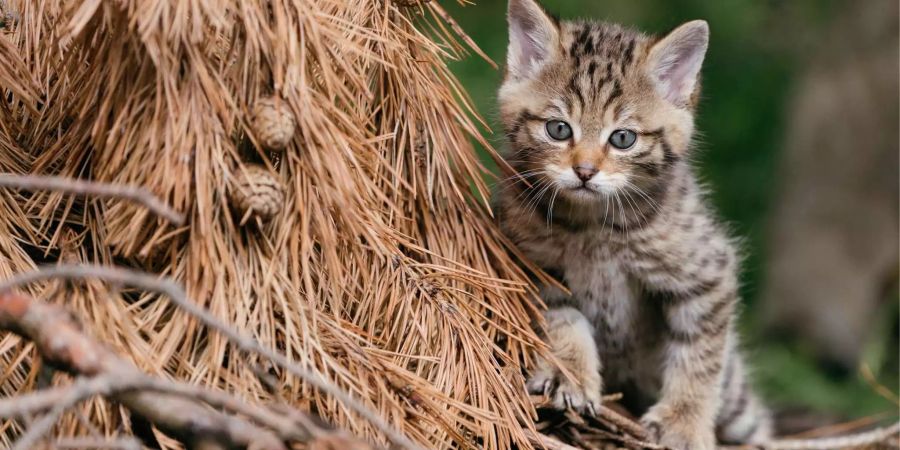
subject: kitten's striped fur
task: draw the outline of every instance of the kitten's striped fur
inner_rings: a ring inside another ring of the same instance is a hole
[[[734,331],[738,284],[738,259],[734,245],[708,208],[687,160],[693,128],[693,111],[699,91],[697,77],[709,34],[705,22],[688,22],[661,40],[612,24],[588,21],[560,22],[546,14],[533,0],[510,0],[510,51],[506,79],[500,91],[501,116],[511,145],[506,159],[522,176],[499,185],[495,201],[502,228],[521,250],[571,291],[571,296],[558,289],[546,288],[541,292],[547,304],[547,339],[555,355],[577,379],[567,381],[551,364],[540,360],[528,383],[531,390],[548,392],[558,407],[570,406],[589,411],[599,407],[601,391],[623,391],[634,407],[646,411],[642,420],[663,444],[675,449],[714,449],[714,431],[726,442],[760,442],[770,438],[770,415],[751,390]],[[626,152],[611,147],[607,136],[617,128],[637,131],[637,142]],[[572,126],[572,139],[555,142],[544,128],[547,120],[564,120]],[[576,173],[575,166],[597,170],[587,181]]]

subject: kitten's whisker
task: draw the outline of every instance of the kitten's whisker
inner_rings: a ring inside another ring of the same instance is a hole
[[[532,200],[529,204],[530,208],[530,215],[535,213],[540,202],[547,193],[555,186],[554,182],[550,181],[542,188]]]
[[[630,197],[629,193],[623,190],[622,193],[625,199],[628,203],[631,209],[636,216],[639,216],[639,222],[640,229],[643,234],[644,230],[644,221],[646,220],[646,216],[642,210],[638,206],[637,209],[634,200]]]
[[[524,177],[531,176],[535,174],[543,172],[543,169],[533,169],[529,170],[518,172],[507,177],[503,180],[515,179],[520,177]]]
[[[538,205],[542,197],[553,187],[554,183],[550,182],[544,188],[540,190],[526,206],[526,210],[528,213],[530,215],[535,213]]]
[[[517,196],[514,201],[518,202],[524,194],[526,196],[525,199],[527,200],[533,192],[542,186],[548,180],[541,178],[529,188],[523,189]]]
[[[552,231],[551,225],[552,221],[553,209],[555,200],[557,196],[560,191],[560,187],[556,186],[550,200],[549,205],[547,212],[547,227]]]
[[[494,186],[497,187],[505,187],[519,181],[534,178],[542,173],[544,171],[541,169],[535,169],[527,171],[518,173],[510,176],[498,181]]]
[[[608,196],[604,196],[603,198],[605,203],[604,215],[602,227],[604,228],[606,227],[607,219],[609,208],[610,201]]]
[[[523,189],[517,196],[514,201],[518,202],[522,198],[523,194],[525,197],[523,201],[528,201],[544,184],[548,182],[547,180],[542,178],[530,188]]]
[[[658,202],[641,189],[641,188],[627,180],[626,181],[626,187],[632,190],[638,194],[657,212],[661,212]]]
[[[614,197],[619,208],[620,213],[622,220],[622,227],[624,231],[626,239],[626,244],[629,240],[629,233],[627,219],[625,213],[624,208],[620,199],[618,191],[613,191]]]
[[[649,206],[658,213],[660,211],[659,206],[653,199],[637,186],[630,182],[626,181],[625,189],[622,191],[629,194],[629,190],[634,193],[638,194],[645,202]],[[637,199],[635,199],[635,205],[637,205]],[[639,208],[642,212],[643,214],[643,209]]]

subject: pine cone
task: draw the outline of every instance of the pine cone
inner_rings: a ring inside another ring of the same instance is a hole
[[[252,215],[264,220],[272,219],[283,208],[285,197],[281,182],[276,175],[272,174],[265,167],[257,165],[245,165],[243,169],[237,171],[237,184],[229,191],[229,200],[232,207],[240,214],[242,222]]]
[[[253,131],[265,149],[271,151],[281,151],[286,148],[293,136],[295,129],[295,118],[288,105],[282,100],[276,97],[258,99],[254,108],[252,123]]]
[[[7,32],[14,32],[19,22],[19,14],[14,11],[10,10],[3,11],[3,8],[0,8],[0,30],[4,30]],[[2,2],[0,2],[0,6],[4,6]]]

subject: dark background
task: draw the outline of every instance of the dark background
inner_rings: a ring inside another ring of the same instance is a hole
[[[545,8],[562,18],[589,17],[622,23],[652,34],[662,34],[685,21],[701,18],[710,23],[711,40],[703,71],[703,93],[698,116],[695,161],[702,179],[711,187],[711,201],[736,235],[742,238],[744,252],[742,328],[746,350],[763,394],[780,409],[799,408],[838,418],[852,418],[887,411],[895,415],[898,380],[897,223],[897,163],[898,84],[897,1],[871,0],[864,2],[821,0],[764,1],[756,0],[544,0]],[[504,0],[481,0],[472,6],[446,1],[444,5],[471,37],[502,68],[507,42]],[[484,131],[496,148],[504,146],[498,124],[495,100],[502,73],[473,54],[450,65],[492,129]],[[797,301],[791,315],[780,311],[803,295],[802,287],[833,278],[838,285],[850,285],[841,276],[853,276],[860,288],[838,299]],[[862,255],[828,257],[840,264],[818,265],[813,249],[822,247],[822,239],[829,243],[847,241],[843,247]],[[804,244],[805,236],[817,236],[839,226],[845,216],[882,231],[846,229]],[[843,330],[844,309],[861,312],[858,323]],[[867,66],[856,61],[868,55],[886,55],[887,63]],[[804,330],[807,314],[811,319],[830,312],[815,331]],[[862,165],[847,182],[831,172],[845,173],[844,166]],[[772,271],[782,267],[811,268],[805,275]],[[878,186],[856,186],[855,179],[880,179]],[[868,369],[882,386],[881,394],[863,374]],[[800,294],[786,295],[780,284],[800,289]],[[482,148],[484,164],[492,171],[497,169]],[[818,193],[827,190],[839,192],[823,201]],[[852,258],[880,262],[869,265],[854,263]],[[866,101],[857,102],[859,89],[866,94]],[[837,219],[830,220],[822,211],[833,211]],[[822,81],[820,74],[837,74]],[[809,211],[800,216],[790,211]],[[861,246],[854,239],[868,240]]]

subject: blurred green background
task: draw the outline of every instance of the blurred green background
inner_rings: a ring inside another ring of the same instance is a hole
[[[703,72],[703,93],[698,120],[699,136],[695,162],[703,179],[711,188],[713,202],[736,236],[742,236],[746,258],[742,275],[744,307],[742,328],[748,355],[756,369],[757,381],[769,401],[781,408],[806,408],[844,419],[888,411],[896,415],[897,405],[881,396],[855,371],[841,375],[828,370],[802,342],[767,334],[756,309],[765,272],[766,244],[769,217],[780,186],[778,163],[785,132],[786,107],[794,84],[808,63],[808,50],[820,45],[829,24],[845,11],[837,1],[821,0],[764,1],[760,0],[604,0],[544,0],[545,8],[562,18],[588,17],[623,23],[653,34],[665,33],[684,21],[701,18],[711,23],[711,41]],[[507,41],[504,0],[480,0],[474,4],[442,3],[479,46],[502,67]],[[895,393],[898,385],[896,320],[898,315],[896,290],[891,292],[889,301],[882,303],[874,328],[861,360],[873,369],[879,381]],[[496,148],[503,147],[494,95],[503,74],[472,54],[450,65],[493,131],[484,131]],[[481,148],[482,159],[491,171],[496,168]]]

